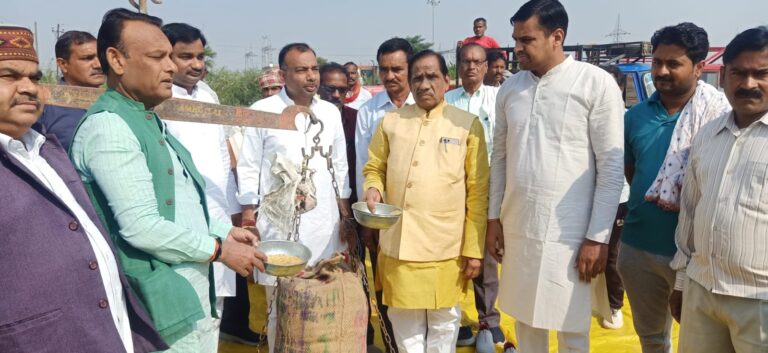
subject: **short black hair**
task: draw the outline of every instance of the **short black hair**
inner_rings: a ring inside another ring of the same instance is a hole
[[[440,70],[443,75],[449,75],[449,72],[445,58],[440,54],[430,49],[426,49],[412,56],[408,63],[408,79],[410,83],[412,77],[413,67],[416,62],[422,59],[429,57],[434,57],[438,59],[440,66]]]
[[[740,33],[726,46],[722,59],[724,65],[726,65],[744,52],[751,51],[757,52],[768,49],[768,26],[759,26],[744,31]]]
[[[61,58],[68,61],[71,54],[71,45],[81,45],[85,43],[96,41],[96,38],[91,34],[87,32],[81,31],[76,31],[72,30],[64,33],[57,39],[55,46],[55,52],[56,58]]]
[[[380,45],[377,51],[376,58],[380,61],[381,55],[393,53],[399,51],[403,51],[406,55],[407,60],[410,62],[410,60],[413,55],[413,49],[410,43],[406,40],[402,38],[396,37],[387,40]]]
[[[464,53],[468,50],[474,48],[478,48],[482,50],[486,57],[486,62],[488,58],[488,54],[486,48],[476,43],[470,43],[462,46],[459,50],[459,58],[462,58]]]
[[[345,76],[348,81],[350,77],[350,76],[346,69],[341,65],[335,62],[330,62],[323,65],[319,68],[319,72],[322,82],[322,78],[324,74],[333,72],[337,72],[341,73]]]
[[[284,46],[280,51],[278,57],[278,64],[280,69],[284,69],[285,62],[285,58],[288,52],[292,50],[296,50],[302,53],[310,51],[316,56],[315,52],[308,44],[304,43],[291,43]]]
[[[105,14],[98,32],[97,41],[97,50],[98,56],[103,72],[107,75],[110,68],[106,55],[107,49],[111,47],[115,48],[125,54],[124,48],[121,39],[121,35],[125,21],[139,21],[162,28],[163,23],[160,18],[122,8],[117,8],[109,11]]]
[[[480,17],[476,18],[473,22],[473,24],[478,22],[482,22],[487,24],[487,23],[486,19],[482,17]]]
[[[675,45],[686,49],[686,56],[695,64],[696,64],[706,59],[709,49],[709,44],[707,32],[702,28],[690,22],[684,22],[673,26],[667,26],[655,32],[651,39],[652,51],[655,52],[659,45]]]
[[[192,43],[198,40],[202,42],[204,48],[207,44],[207,40],[199,29],[185,23],[170,23],[163,26],[162,30],[170,42],[173,47],[177,42],[188,43]]]
[[[558,29],[562,29],[564,33],[564,38],[567,33],[569,19],[566,11],[562,4],[556,0],[530,0],[521,6],[515,14],[510,18],[510,22],[514,27],[514,22],[522,21],[526,21],[535,16],[538,18],[538,22],[545,30],[548,35]]]
[[[501,59],[505,62],[505,68],[507,64],[507,60],[504,56],[501,51],[495,50],[489,50],[491,51],[487,51],[487,56],[486,58],[489,65],[492,63],[497,61]]]
[[[351,61],[349,61],[345,63],[344,62],[343,67],[346,67],[352,65],[357,67],[358,66],[355,62]]]

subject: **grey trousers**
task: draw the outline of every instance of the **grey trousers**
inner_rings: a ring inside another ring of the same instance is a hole
[[[486,253],[483,260],[483,267],[480,275],[473,279],[473,283],[475,300],[475,305],[478,312],[478,318],[480,322],[485,323],[491,328],[500,326],[500,314],[496,307],[496,302],[498,295],[499,282],[498,271],[498,262],[490,255],[488,246],[486,248]]]
[[[672,344],[671,335],[673,319],[669,310],[669,298],[674,288],[676,273],[668,266],[673,257],[657,255],[635,248],[625,243],[621,245],[617,267],[620,275],[630,304],[635,331],[639,337],[643,353],[672,353]]]

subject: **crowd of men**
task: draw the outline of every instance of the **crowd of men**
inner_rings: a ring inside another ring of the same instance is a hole
[[[256,345],[262,338],[246,326],[249,306],[265,307],[246,298],[262,288],[261,301],[274,300],[276,279],[263,272],[267,258],[258,248],[258,241],[285,240],[291,229],[293,209],[280,208],[284,187],[300,170],[306,150],[318,143],[333,147],[331,156],[305,161],[312,171],[312,204],[301,217],[299,241],[313,252],[308,265],[355,247],[362,260],[369,254],[376,281],[375,298],[384,328],[396,344],[387,353],[455,352],[457,346],[474,345],[479,353],[493,352],[508,341],[500,327],[500,309],[514,318],[517,347],[521,353],[549,353],[549,331],[556,331],[559,352],[588,352],[594,279],[606,271],[611,312],[600,323],[607,328],[622,327],[621,307],[625,290],[643,353],[672,353],[672,320],[680,322],[679,352],[768,352],[768,79],[768,26],[739,32],[728,44],[723,55],[722,91],[700,80],[709,44],[705,29],[687,22],[662,28],[652,34],[654,95],[626,111],[621,74],[576,60],[563,51],[569,25],[566,10],[558,0],[532,0],[522,5],[510,19],[520,71],[512,75],[496,40],[485,35],[486,19],[474,20],[475,35],[464,40],[457,64],[461,85],[452,89],[445,57],[431,50],[415,53],[407,40],[396,37],[382,43],[375,54],[384,91],[373,96],[362,85],[356,63],[318,65],[315,50],[305,43],[290,43],[280,50],[277,70],[266,70],[259,81],[264,96],[250,108],[276,114],[293,105],[308,108],[323,125],[315,124],[305,113],[295,116],[295,131],[163,120],[153,109],[170,97],[219,104],[217,94],[204,82],[206,38],[198,28],[123,9],[106,12],[97,36],[78,31],[65,32],[55,45],[60,85],[108,88],[88,110],[45,105],[32,33],[26,28],[0,25],[0,178],[6,183],[0,192],[1,262],[6,268],[1,277],[0,352],[217,352],[219,337]],[[401,219],[391,228],[379,231],[355,225],[349,205],[363,200],[372,212],[381,201],[403,209]],[[476,335],[461,314],[460,297],[471,279],[481,328]],[[275,351],[276,310],[255,314],[266,319],[269,351]],[[368,346],[373,351],[374,329],[369,321]]]

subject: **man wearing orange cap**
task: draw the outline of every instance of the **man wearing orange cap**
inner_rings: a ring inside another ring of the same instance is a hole
[[[100,221],[76,172],[56,137],[46,131],[37,121],[43,109],[39,96],[41,75],[31,33],[27,28],[0,26],[0,179],[5,184],[0,190],[0,204],[4,205],[0,217],[0,243],[0,264],[4,269],[0,274],[0,299],[0,352],[151,352],[167,348],[130,286],[117,262],[112,243]]]

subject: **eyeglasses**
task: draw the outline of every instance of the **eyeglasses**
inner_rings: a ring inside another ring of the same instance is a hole
[[[473,64],[476,66],[480,66],[486,63],[486,61],[484,60],[461,60],[460,62],[462,65],[469,66],[472,64]]]
[[[338,92],[341,96],[346,95],[346,93],[350,90],[346,87],[340,87],[325,85],[321,85],[320,88],[324,93],[331,94],[335,92]]]

